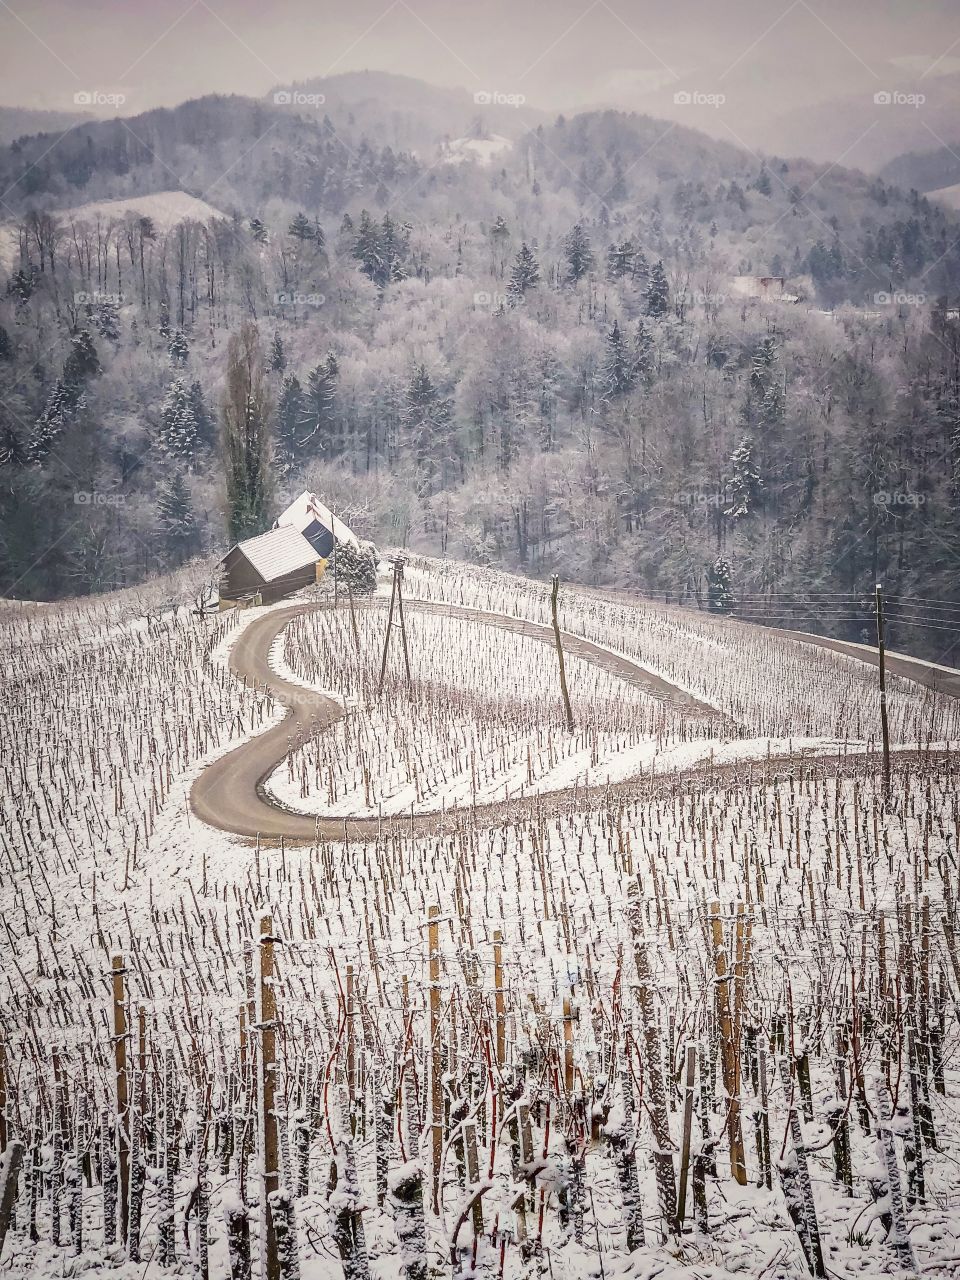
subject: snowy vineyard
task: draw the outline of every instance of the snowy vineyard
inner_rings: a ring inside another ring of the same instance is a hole
[[[210,759],[277,718],[270,698],[238,684],[223,662],[246,617],[202,616],[160,600],[117,598],[101,606],[16,613],[0,634],[10,656],[4,750],[0,1102],[2,1271],[65,1276],[100,1267],[129,1280],[175,1271],[218,1279],[417,1280],[421,1277],[640,1277],[960,1275],[958,1092],[960,1088],[960,790],[955,756],[927,744],[959,738],[953,704],[897,681],[890,691],[896,738],[913,748],[895,756],[892,800],[884,800],[874,763],[853,753],[721,763],[708,757],[682,775],[651,772],[607,792],[553,791],[489,825],[470,802],[446,813],[428,838],[387,820],[376,839],[279,845],[242,842],[202,826],[187,811],[188,786]],[[327,612],[299,620],[280,640],[274,663],[346,702],[340,803],[376,810],[379,772],[421,755],[426,776],[511,749],[522,771],[570,749],[550,695],[548,646],[411,610],[412,697],[395,653],[381,705],[371,695],[384,610]],[[568,594],[563,627],[624,654],[718,709],[703,719],[574,658],[567,669],[585,751],[616,753],[651,737],[662,749],[718,737],[790,736],[784,710],[807,698],[803,734],[869,739],[877,730],[870,680],[856,665],[746,628]],[[416,596],[541,622],[550,616],[542,587],[418,564],[407,569]],[[289,747],[294,770],[310,751],[328,751],[322,739]],[[764,686],[761,671],[783,648],[782,676]],[[319,809],[328,802],[327,754],[320,756]],[[434,784],[420,803],[436,811],[449,793]]]

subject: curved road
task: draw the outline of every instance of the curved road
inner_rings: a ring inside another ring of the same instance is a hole
[[[287,710],[282,722],[236,747],[206,767],[193,784],[190,798],[193,811],[207,825],[238,836],[302,843],[324,839],[371,839],[386,831],[398,830],[417,835],[430,835],[449,828],[465,810],[363,818],[317,817],[288,810],[266,795],[265,783],[292,748],[344,717],[340,702],[280,677],[268,664],[272,643],[294,617],[332,606],[299,602],[259,617],[249,624],[230,650],[230,670],[248,684],[267,690]],[[578,636],[563,633],[564,652],[588,660],[687,714],[726,723],[720,712],[630,660]],[[577,800],[614,794],[636,795],[666,784],[670,777],[645,775],[642,779],[588,789],[581,787],[475,806],[492,824],[521,814],[554,809]],[[404,608],[482,622],[554,646],[553,627],[462,607],[407,600]],[[738,776],[748,769],[754,777],[800,763],[805,758],[797,755],[722,766],[703,765],[684,773],[692,784]],[[848,758],[854,767],[870,767],[870,760],[863,754]]]

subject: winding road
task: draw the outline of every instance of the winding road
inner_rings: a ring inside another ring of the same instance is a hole
[[[270,667],[269,654],[274,641],[294,617],[333,607],[329,604],[298,602],[256,618],[246,627],[230,650],[229,670],[249,685],[266,690],[287,710],[282,722],[236,747],[207,766],[195,781],[189,797],[194,814],[209,826],[250,839],[312,844],[319,838],[337,840],[367,840],[394,829],[424,837],[449,829],[460,811],[450,810],[399,816],[341,818],[306,815],[286,808],[267,795],[264,784],[297,742],[306,741],[345,716],[337,700],[281,677]],[[716,720],[720,731],[728,725],[719,711],[629,659],[581,637],[562,632],[564,652],[587,660],[688,716]],[[645,777],[594,788],[577,787],[475,806],[492,825],[519,815],[618,793],[635,796],[666,784],[670,776]],[[551,626],[463,607],[412,600],[405,600],[405,609],[480,622],[554,646],[555,640]],[[705,765],[683,771],[691,785],[743,775],[747,762],[719,766]],[[811,756],[795,755],[748,763],[754,777],[809,761]],[[864,753],[848,758],[855,767],[870,767],[870,759]]]

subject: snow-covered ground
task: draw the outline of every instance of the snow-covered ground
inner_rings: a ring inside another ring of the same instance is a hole
[[[1,1019],[6,1122],[31,1155],[37,1242],[30,1241],[31,1195],[24,1181],[2,1265],[19,1275],[68,1276],[100,1267],[128,1280],[158,1275],[169,1149],[178,1266],[195,1267],[197,1154],[206,1147],[211,1277],[230,1274],[223,1211],[243,1198],[251,1213],[255,1274],[259,1263],[262,992],[258,980],[262,914],[270,912],[277,976],[262,987],[278,1000],[277,1092],[285,1182],[307,1181],[293,1203],[303,1280],[340,1280],[336,1211],[361,1224],[370,1277],[400,1280],[422,1229],[431,1270],[460,1275],[579,1277],[798,1277],[809,1274],[789,1205],[815,1215],[828,1275],[853,1280],[893,1273],[960,1276],[957,873],[957,762],[918,754],[897,764],[889,802],[872,766],[838,765],[838,746],[875,735],[870,676],[849,660],[758,639],[752,630],[655,609],[608,606],[564,592],[562,621],[715,703],[745,730],[723,746],[644,691],[573,660],[569,676],[605,768],[616,768],[615,739],[635,735],[634,752],[754,751],[760,760],[723,783],[666,778],[650,791],[485,826],[466,810],[420,840],[398,825],[370,842],[262,848],[201,826],[188,812],[189,784],[210,759],[277,720],[271,700],[241,687],[225,668],[230,647],[259,610],[200,617],[189,608],[197,584],[184,584],[0,617],[4,681],[1,911],[5,927]],[[556,711],[550,646],[410,611],[407,625],[420,642],[422,698],[411,705],[395,644],[386,708],[438,758],[459,731],[501,734],[516,703],[516,733]],[[126,1043],[135,1116],[142,1117],[147,1171],[141,1261],[104,1242],[101,1150],[117,1139],[111,956],[122,955],[131,1034]],[[545,620],[543,589],[500,576],[421,563],[407,567],[410,593]],[[316,651],[295,628],[275,665],[345,697],[349,743],[367,713],[346,610],[340,647]],[[681,1173],[688,1052],[695,1066],[684,1233],[665,1239],[653,1157],[668,1151],[675,1186]],[[895,681],[890,700],[899,739],[954,739],[951,707]],[[820,739],[826,754],[763,778],[762,756],[780,740]],[[421,1168],[426,1191],[423,1219],[389,1189]],[[731,1176],[730,1098],[739,1101],[746,1181]],[[694,1168],[704,1173],[705,1216],[694,1226]],[[850,1142],[849,1186],[837,1172],[837,1135]],[[441,1137],[438,1204],[432,1202],[434,1121]],[[482,1222],[474,1263],[470,1195],[480,1195]],[[801,1158],[789,1129],[791,1099],[798,1112]],[[477,1172],[459,1144],[476,1132]],[[647,1242],[627,1250],[630,1217]],[[809,1188],[792,1183],[805,1152]],[[378,1203],[378,1155],[389,1187]],[[369,611],[372,640],[385,615]],[[55,1205],[62,1243],[50,1242]]]

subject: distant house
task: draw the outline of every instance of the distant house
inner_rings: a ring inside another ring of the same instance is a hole
[[[799,299],[797,295],[785,292],[785,278],[781,276],[764,276],[743,275],[732,277],[732,287],[734,294],[743,298],[789,302],[797,302]]]
[[[251,601],[271,603],[315,582],[325,563],[313,545],[293,526],[285,525],[236,544],[223,559],[220,590],[221,607]]]
[[[316,495],[305,490],[285,510],[276,521],[273,528],[292,527],[298,530],[314,548],[318,556],[328,560],[333,551],[335,541],[359,548],[359,541],[352,531],[321,502]]]

